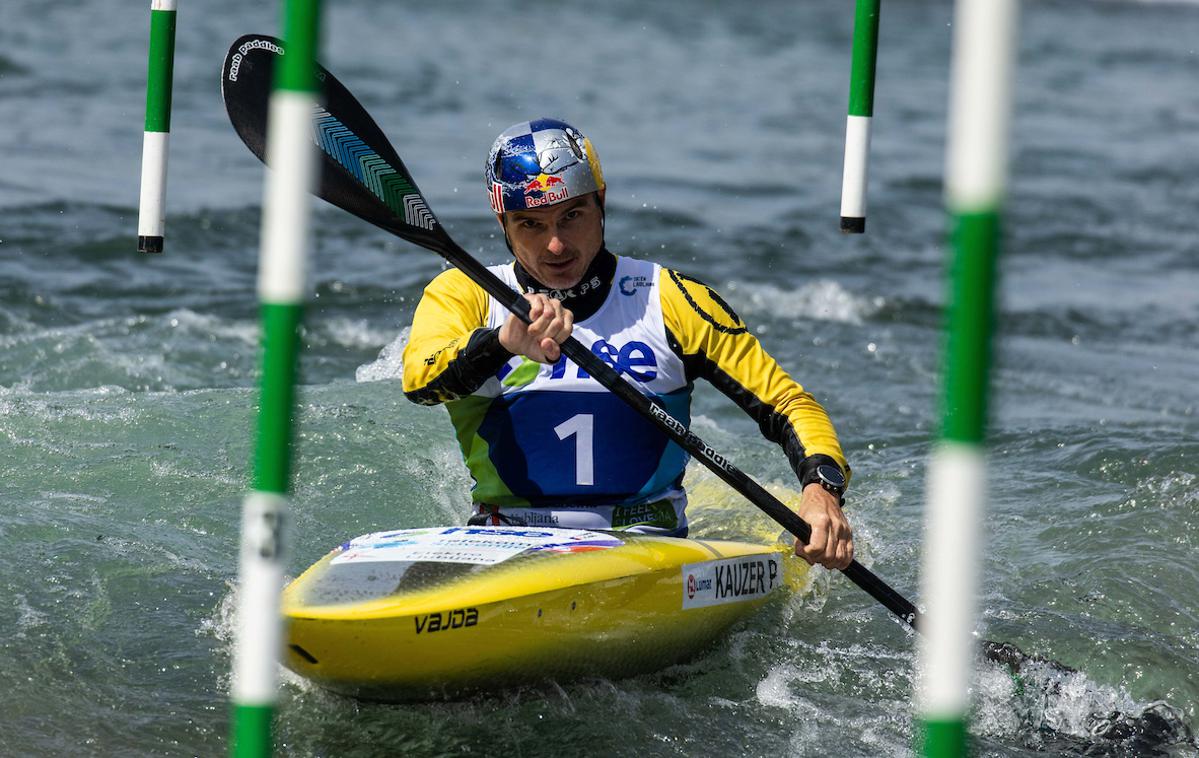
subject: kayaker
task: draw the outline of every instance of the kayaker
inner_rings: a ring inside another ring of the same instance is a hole
[[[611,529],[685,536],[688,530],[683,475],[688,456],[656,428],[560,353],[559,345],[572,334],[686,425],[690,423],[690,399],[695,379],[707,379],[757,421],[763,436],[781,446],[803,487],[799,513],[813,528],[809,546],[796,545],[798,555],[831,568],[845,568],[853,557],[852,530],[840,507],[850,470],[825,410],[770,357],[730,306],[705,283],[652,262],[612,254],[604,245],[605,185],[598,157],[589,139],[571,125],[549,118],[516,124],[498,135],[484,170],[492,207],[515,261],[491,269],[530,301],[532,321],[527,327],[456,268],[433,278],[417,307],[403,358],[403,387],[408,398],[423,405],[445,404],[474,484],[472,523]]]

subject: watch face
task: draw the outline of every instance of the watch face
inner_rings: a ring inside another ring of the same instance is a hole
[[[828,464],[822,464],[816,468],[817,475],[825,482],[835,487],[844,487],[845,483],[845,478],[841,471],[836,467]]]

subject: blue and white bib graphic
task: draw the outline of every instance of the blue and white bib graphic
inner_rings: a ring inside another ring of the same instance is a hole
[[[497,489],[484,479],[496,475],[513,498],[505,504],[551,505],[564,502],[599,505],[641,501],[677,490],[688,456],[666,436],[565,356],[552,366],[515,356],[474,394],[476,401],[490,398],[471,436],[486,446],[486,462],[473,441],[467,459],[476,480],[476,500],[490,502],[486,491]],[[689,424],[691,386],[686,381],[684,367],[667,343],[657,283],[659,268],[657,264],[620,257],[613,282],[624,282],[624,288],[614,287],[597,313],[574,326],[574,336],[596,355],[684,424]],[[488,326],[499,327],[509,314],[492,298]],[[512,265],[491,268],[512,287],[517,286]]]

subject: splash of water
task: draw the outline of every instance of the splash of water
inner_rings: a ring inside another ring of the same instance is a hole
[[[398,379],[402,377],[402,354],[410,333],[410,327],[405,327],[396,338],[384,346],[376,360],[358,367],[355,373],[355,380],[360,383]]]

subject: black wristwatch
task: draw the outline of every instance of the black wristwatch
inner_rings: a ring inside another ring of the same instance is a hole
[[[837,497],[839,502],[843,502],[846,483],[846,479],[842,471],[837,465],[830,463],[822,463],[811,469],[800,484],[805,487],[810,483],[819,483],[824,489]]]

